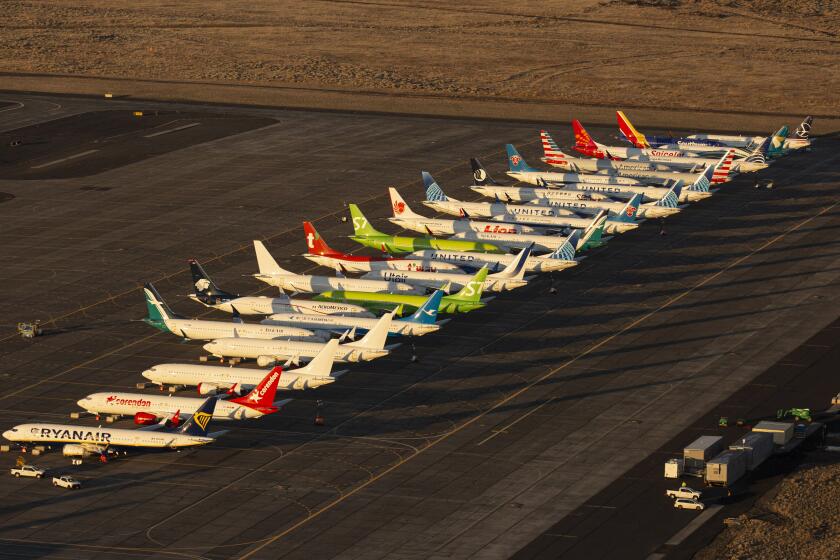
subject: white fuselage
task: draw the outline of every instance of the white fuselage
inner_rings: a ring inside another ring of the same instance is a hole
[[[284,338],[288,337],[303,338],[314,337],[315,333],[306,329],[282,326],[190,319],[165,319],[165,325],[173,333],[194,340],[210,340],[238,336],[250,338],[269,339]]]
[[[344,317],[328,316],[324,315],[318,316],[289,313],[282,313],[272,315],[263,320],[263,324],[271,324],[295,326],[318,332],[327,332],[344,331],[355,328],[367,331],[373,328],[379,319],[371,318]],[[434,324],[427,324],[410,321],[394,320],[390,325],[389,334],[419,336],[439,330],[440,325]],[[363,278],[381,279],[391,281],[390,274],[415,274],[415,272],[388,270],[381,270],[368,272]],[[418,274],[439,274],[432,272],[423,272]]]
[[[584,229],[590,226],[592,222],[592,218],[583,218],[571,216],[554,217],[550,216],[540,216],[518,215],[509,214],[507,215],[495,216],[491,219],[501,222],[512,223],[519,223],[552,229],[564,229],[569,228]],[[624,233],[637,228],[639,224],[632,222],[625,222],[608,219],[605,223],[605,227],[604,232],[609,234],[618,233]]]
[[[78,401],[78,405],[87,411],[94,414],[105,414],[125,416],[132,416],[139,412],[154,414],[158,419],[168,418],[177,413],[184,416],[192,415],[205,402],[206,398],[196,398],[128,393],[94,393]],[[213,420],[239,420],[259,417],[265,414],[258,410],[236,403],[219,399],[214,410]]]
[[[326,267],[349,272],[369,272],[375,270],[415,270],[418,266],[422,270],[427,270],[433,272],[439,270],[457,270],[457,267],[444,263],[420,263],[403,259],[392,259],[373,261],[347,259],[335,256],[323,255],[305,254],[304,257],[313,262]]]
[[[230,313],[236,312],[242,315],[269,315],[275,313],[292,312],[310,314],[335,314],[365,317],[374,317],[374,314],[362,307],[357,305],[335,302],[319,301],[295,298],[274,298],[263,296],[245,296],[212,305],[203,302],[198,297],[191,295],[191,299],[209,307]]]
[[[374,271],[366,274],[364,278],[381,279],[392,281],[399,281],[431,289],[438,289],[450,283],[452,290],[459,290],[468,284],[473,278],[473,274],[459,273],[434,273],[418,271]],[[483,292],[500,292],[514,289],[527,285],[527,280],[519,279],[493,278],[491,274],[484,282],[482,288]]]
[[[91,449],[105,449],[110,447],[182,448],[203,445],[213,442],[214,438],[156,431],[129,429],[107,428],[57,424],[39,424],[20,424],[3,433],[5,439],[15,442],[40,443],[57,443],[80,444]]]
[[[287,291],[310,293],[317,293],[334,290],[361,291],[380,293],[408,293],[417,294],[422,293],[410,285],[351,278],[307,275],[277,274],[266,274],[256,273],[254,277],[270,285],[279,287]]]
[[[518,257],[514,255],[510,255],[466,252],[435,250],[423,250],[408,254],[405,258],[413,258],[438,260],[477,270],[486,265],[489,270],[494,272],[502,270]],[[523,267],[526,272],[546,272],[563,270],[578,265],[577,261],[551,258],[540,256],[534,257],[528,256]]]
[[[603,210],[607,211],[612,215],[620,214],[626,206],[626,202],[620,202],[601,200],[584,200],[562,199],[536,198],[526,204],[542,207],[549,207],[566,210],[578,214],[594,216]],[[638,206],[637,214],[638,218],[658,218],[670,216],[679,212],[680,208],[664,207],[649,203]]]
[[[326,344],[315,342],[290,341],[237,338],[225,338],[212,341],[204,345],[204,349],[214,356],[223,357],[237,357],[249,359],[261,359],[261,365],[269,365],[273,361],[297,360],[304,361],[310,361],[321,351]],[[387,355],[390,351],[386,349],[374,349],[355,346],[348,344],[340,344],[334,354],[334,360],[340,362],[351,362],[368,361]]]
[[[501,224],[497,222],[492,222],[464,219],[453,220],[449,219],[439,219],[420,217],[393,217],[388,220],[400,227],[409,230],[427,234],[430,232],[434,235],[452,235],[457,233],[473,231],[508,233],[536,233],[540,229],[521,224]]]
[[[205,392],[213,392],[217,390],[228,390],[235,386],[247,392],[260,384],[268,372],[263,370],[241,367],[234,368],[221,366],[186,364],[158,364],[142,372],[143,377],[158,385],[177,385],[201,387]],[[327,371],[322,374],[300,373],[301,368],[288,370],[284,369],[278,383],[278,390],[298,390],[318,387],[335,382],[338,374],[332,375]],[[221,405],[223,401],[217,401],[217,408]]]
[[[669,180],[681,180],[687,183],[693,183],[697,174],[656,168],[650,164],[628,160],[586,159],[571,159],[566,163],[550,163],[550,165],[564,169],[589,171],[594,173],[601,172],[617,178],[630,178],[637,179],[641,183],[663,183]]]
[[[654,162],[663,164],[674,168],[689,169],[700,172],[710,165],[715,166],[718,162],[720,158],[681,157],[661,156],[662,157],[642,156],[635,156],[626,161]],[[750,162],[740,159],[736,159],[732,161],[731,167],[733,171],[741,173],[754,172],[768,167],[768,163]]]
[[[710,140],[722,143],[729,146],[742,148],[761,144],[767,137],[759,136],[729,135],[715,134],[700,133],[696,134],[692,134],[686,137],[690,139]]]
[[[521,249],[533,245],[535,251],[545,251],[552,252],[557,249],[565,243],[567,238],[565,236],[553,235],[516,234],[502,233],[464,232],[455,235],[453,238],[490,242],[498,246],[513,249]]]
[[[424,201],[423,204],[437,211],[453,215],[461,215],[464,210],[471,216],[495,219],[496,216],[507,215],[544,217],[575,217],[575,212],[545,205],[518,204],[509,204],[498,202],[465,202],[448,200],[446,201]]]
[[[516,180],[539,186],[545,186],[549,184],[560,184],[582,182],[588,183],[617,184],[630,185],[643,183],[628,177],[621,177],[610,174],[602,174],[598,175],[594,174],[568,173],[548,171],[508,171],[507,174]]]
[[[544,198],[550,199],[557,198],[564,198],[558,193],[599,196],[627,200],[636,194],[642,194],[646,202],[659,200],[668,193],[669,189],[664,187],[632,185],[614,185],[587,183],[572,183],[555,188],[521,187],[475,186],[471,188],[487,196],[497,196],[523,202],[528,202],[535,199]],[[687,202],[700,200],[712,195],[704,192],[682,189],[680,196],[680,202]]]

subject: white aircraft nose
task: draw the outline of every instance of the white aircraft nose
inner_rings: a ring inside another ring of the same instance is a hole
[[[141,375],[145,378],[152,380],[152,374],[150,369],[149,369],[142,371]]]
[[[7,440],[11,441],[15,441],[14,437],[15,433],[11,430],[6,430],[8,431],[3,432],[2,436]]]

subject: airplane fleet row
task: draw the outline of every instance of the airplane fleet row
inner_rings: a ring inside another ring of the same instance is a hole
[[[209,355],[233,363],[252,359],[262,369],[179,363],[157,364],[141,373],[150,383],[173,390],[194,386],[201,398],[145,393],[105,392],[90,394],[77,402],[85,413],[111,418],[132,417],[138,429],[41,423],[19,424],[2,433],[5,439],[20,447],[61,445],[63,454],[78,460],[91,455],[107,461],[108,455],[127,448],[181,448],[210,444],[225,431],[210,432],[212,420],[240,420],[275,413],[292,399],[276,400],[278,391],[315,389],[335,382],[348,370],[334,370],[335,363],[370,361],[388,355],[398,344],[389,344],[389,338],[433,334],[451,319],[438,316],[465,313],[485,307],[496,294],[523,287],[536,275],[577,266],[586,251],[607,244],[611,237],[637,228],[644,219],[663,219],[681,212],[688,204],[710,197],[737,174],[762,170],[784,154],[810,146],[811,117],[807,117],[789,138],[787,126],[767,137],[701,134],[675,138],[643,135],[618,111],[618,127],[628,146],[609,146],[596,142],[578,121],[573,121],[574,150],[588,158],[565,154],[545,130],[539,134],[548,171],[529,166],[514,146],[507,144],[508,175],[517,183],[502,185],[492,179],[478,159],[472,158],[473,191],[492,200],[468,202],[449,197],[430,174],[422,171],[425,193],[424,205],[442,217],[427,217],[414,211],[395,188],[389,188],[393,225],[422,236],[387,234],[376,229],[357,205],[349,204],[354,241],[379,253],[369,256],[344,253],[331,248],[309,221],[303,223],[307,260],[333,270],[334,274],[300,274],[282,268],[261,241],[254,241],[258,272],[252,277],[281,291],[278,296],[241,296],[221,290],[196,260],[190,262],[195,291],[189,297],[207,307],[233,315],[231,321],[183,318],[172,311],[151,283],[144,287],[149,325],[187,340],[201,340]],[[245,322],[242,317],[262,317],[258,322]]]

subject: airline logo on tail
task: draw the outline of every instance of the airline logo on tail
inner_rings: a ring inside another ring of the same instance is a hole
[[[797,138],[803,139],[807,139],[810,137],[810,133],[813,120],[811,116],[807,116],[797,128],[794,133]]]
[[[393,204],[393,209],[394,215],[400,215],[404,213],[405,209],[405,203],[401,201],[395,201]]]
[[[750,155],[745,158],[744,162],[767,164],[766,158],[770,144],[770,139],[768,136]]]
[[[556,143],[550,135],[544,130],[540,130],[540,136],[543,148],[546,163],[553,164],[564,164],[568,163],[566,154],[561,151]]]
[[[521,156],[517,154],[514,154],[510,156],[510,163],[514,166],[518,166],[522,160]]]
[[[717,184],[727,182],[730,178],[730,173],[735,154],[735,151],[730,149],[715,166],[711,182],[713,184]]]
[[[212,418],[212,414],[205,412],[201,411],[195,413],[192,417],[193,422],[201,428],[201,430],[206,431],[209,423]]]
[[[425,186],[426,186],[426,197],[427,201],[448,201],[448,199],[442,190],[429,173],[423,171],[422,174]]]
[[[617,111],[617,118],[619,129],[624,136],[634,147],[641,148],[649,148],[651,147],[645,136],[636,130],[622,111]]]

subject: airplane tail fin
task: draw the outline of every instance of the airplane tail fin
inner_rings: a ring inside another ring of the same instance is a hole
[[[281,366],[275,366],[254,389],[244,396],[229,400],[232,402],[267,413],[275,412],[276,408],[272,406],[276,395],[278,385],[283,369]]]
[[[553,252],[545,256],[545,258],[570,261],[574,260],[578,245],[578,242],[580,238],[580,230],[575,229],[566,239],[564,243]]]
[[[384,314],[378,321],[360,340],[348,344],[348,346],[371,349],[382,350],[385,348],[387,337],[389,333],[392,322],[397,310]]]
[[[491,278],[518,280],[523,280],[525,273],[525,264],[532,251],[534,244],[532,243],[527,247],[523,248],[516,256],[502,271],[489,275],[490,279]]]
[[[784,125],[773,135],[769,149],[769,153],[774,156],[777,156],[784,152],[784,145],[789,133],[789,129],[787,125]]]
[[[401,321],[425,324],[435,324],[441,301],[444,294],[443,290],[436,290],[417,310],[414,314],[396,320]]]
[[[575,150],[588,154],[594,153],[599,150],[597,145],[582,125],[579,120],[575,119],[572,122],[575,140]]]
[[[308,252],[312,254],[325,256],[334,255],[339,255],[341,254],[330,247],[321,237],[311,222],[305,221],[303,224],[304,231]]]
[[[586,228],[577,245],[576,246],[576,251],[580,251],[592,245],[597,245],[601,240],[608,216],[608,212],[602,209],[595,217],[590,225]]]
[[[735,151],[731,149],[715,164],[711,182],[713,184],[723,183],[731,180],[731,176]]]
[[[206,437],[208,428],[214,413],[218,398],[213,395],[205,400],[202,404],[182,426],[178,432],[182,434],[192,436]]]
[[[382,236],[384,234],[375,229],[369,222],[365,216],[356,204],[349,204],[348,207],[350,211],[355,236],[360,237]]]
[[[180,317],[171,310],[151,283],[144,284],[144,291],[147,308],[147,316],[144,320],[147,324],[166,332],[170,332],[166,325],[166,321]]]
[[[637,193],[628,202],[616,218],[619,222],[635,222],[639,206],[643,198],[643,194]]]
[[[484,266],[476,274],[459,292],[448,297],[461,301],[474,302],[479,302],[483,291],[483,287],[487,277],[488,273],[486,266]]]
[[[705,169],[698,177],[693,184],[687,187],[687,191],[709,192],[716,165],[707,165]]]
[[[196,294],[200,299],[215,300],[221,299],[222,300],[234,299],[239,296],[221,290],[209,276],[206,272],[201,264],[195,259],[190,259],[189,263]]]
[[[765,164],[767,163],[768,153],[771,141],[771,137],[766,137],[744,160],[745,162]]]
[[[796,129],[794,133],[794,137],[801,139],[809,139],[813,120],[811,116],[806,116],[805,118]]]
[[[678,208],[679,204],[679,199],[684,182],[678,179],[662,198],[656,201],[655,206],[671,208]]]
[[[264,275],[279,274],[292,274],[292,273],[280,267],[279,265],[261,241],[257,240],[253,240],[254,247],[257,259],[259,273]]]
[[[506,149],[509,165],[509,170],[512,172],[525,172],[536,171],[528,165],[516,149],[514,145],[510,144],[506,144]]]
[[[622,134],[634,147],[641,148],[649,148],[651,147],[644,135],[637,131],[626,116],[622,111],[617,111],[617,119],[619,128]]]
[[[489,175],[484,167],[477,158],[471,158],[470,162],[473,173],[473,181],[475,186],[495,185],[499,184]]]
[[[390,197],[393,214],[394,218],[417,218],[421,217],[413,211],[394,187],[389,187],[388,189]]]
[[[311,361],[303,367],[293,370],[297,374],[305,374],[317,376],[327,376],[331,373],[335,358],[335,352],[340,343],[339,338],[332,338],[325,345]]]
[[[567,164],[569,156],[562,151],[547,131],[541,129],[540,136],[545,158],[545,162],[552,165]]]
[[[426,200],[430,202],[445,202],[450,200],[445,194],[442,189],[429,172],[423,171],[421,173],[424,184],[426,195]]]

